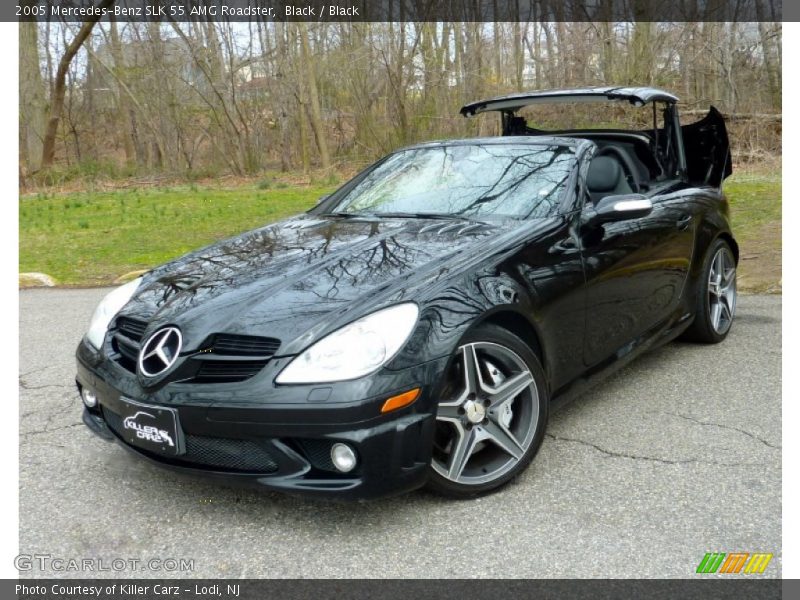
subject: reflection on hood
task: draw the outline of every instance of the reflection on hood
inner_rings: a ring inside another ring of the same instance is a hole
[[[446,274],[453,261],[496,230],[495,226],[477,222],[418,219],[351,220],[325,219],[305,215],[243,234],[202,249],[156,269],[148,275],[125,313],[146,320],[180,325],[187,339],[199,339],[212,332],[259,333],[285,339],[308,328],[327,313],[370,301],[378,294],[402,293],[410,279]]]

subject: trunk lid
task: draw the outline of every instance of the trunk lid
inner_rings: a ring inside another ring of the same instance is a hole
[[[681,127],[687,167],[687,176],[690,183],[696,185],[709,185],[719,188],[723,180],[732,174],[731,154],[727,132],[723,116],[715,107],[711,106],[707,115],[699,121]]]

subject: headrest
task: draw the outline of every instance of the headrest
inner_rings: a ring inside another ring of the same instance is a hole
[[[592,192],[606,192],[614,190],[617,186],[619,181],[622,176],[622,169],[618,161],[614,158],[607,156],[599,156],[592,159],[589,168],[587,176],[587,187]]]
[[[524,117],[516,116],[512,116],[508,119],[507,126],[507,133],[514,135],[522,135],[526,133],[527,125],[526,119]]]

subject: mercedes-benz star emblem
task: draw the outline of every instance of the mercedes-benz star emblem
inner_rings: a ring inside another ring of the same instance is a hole
[[[182,345],[182,336],[180,330],[174,327],[166,327],[155,332],[149,337],[142,347],[139,356],[138,365],[140,373],[147,377],[154,377],[163,373],[173,366],[179,355]]]

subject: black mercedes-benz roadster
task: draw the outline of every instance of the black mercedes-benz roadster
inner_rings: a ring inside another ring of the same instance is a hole
[[[703,120],[681,127],[674,95],[656,89],[608,87],[523,93],[472,103],[460,111],[468,117],[493,110],[501,114],[502,136],[423,143],[394,152],[366,169],[307,213],[220,242],[162,266],[110,293],[100,304],[77,351],[77,384],[85,405],[84,421],[95,433],[161,465],[297,493],[360,499],[402,492],[425,485],[455,497],[470,497],[499,487],[523,471],[540,448],[551,408],[645,351],[682,335],[699,342],[720,343],[730,331],[735,308],[738,249],[729,225],[728,205],[719,188],[732,169],[725,124],[714,107]],[[612,101],[653,111],[653,128],[641,131],[616,130],[544,131],[531,128],[519,110],[537,103]]]

